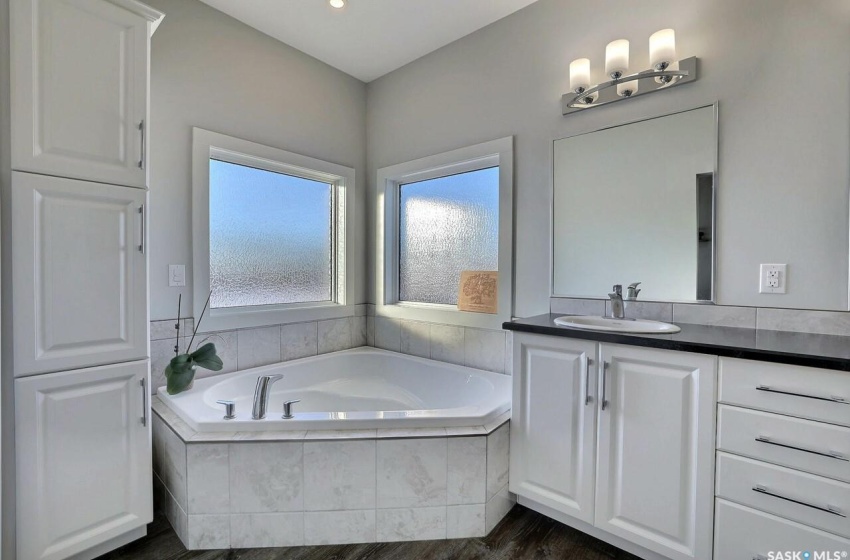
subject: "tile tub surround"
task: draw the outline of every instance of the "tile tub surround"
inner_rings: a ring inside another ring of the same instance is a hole
[[[508,490],[509,421],[503,417],[501,424],[484,427],[474,435],[449,436],[451,429],[338,431],[333,433],[299,432],[268,442],[269,433],[252,433],[263,437],[243,440],[237,433],[218,441],[193,441],[193,433],[155,399],[153,420],[155,496],[184,545],[190,550],[273,547],[444,539],[486,536],[510,510],[516,499]]]
[[[509,344],[509,334],[502,330],[482,329],[435,323],[369,316],[367,323],[367,337],[374,337],[374,343],[370,345],[383,349],[504,374],[510,374],[512,365],[508,352]],[[373,328],[373,335],[368,331]]]
[[[356,306],[357,315],[345,318],[288,324],[238,330],[198,333],[192,346],[192,351],[205,342],[215,342],[218,354],[224,362],[224,367],[219,373],[199,368],[196,375],[200,378],[247,369],[273,363],[286,361],[368,345],[366,305]],[[151,392],[155,393],[156,389],[165,385],[164,371],[174,354],[176,319],[150,322],[151,343]],[[194,322],[192,318],[182,319],[179,343],[182,352],[190,341]]]

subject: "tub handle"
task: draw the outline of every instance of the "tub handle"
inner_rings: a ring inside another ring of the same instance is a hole
[[[283,404],[283,412],[282,419],[290,419],[294,418],[294,414],[292,414],[292,406],[293,404],[301,402],[299,398],[298,400],[285,401]]]
[[[223,418],[226,420],[230,420],[235,419],[236,416],[235,413],[236,402],[229,400],[218,400],[216,404],[221,404],[225,406],[225,415]]]

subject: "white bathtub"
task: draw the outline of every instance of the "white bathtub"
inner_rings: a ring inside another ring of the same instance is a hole
[[[163,387],[158,390],[159,398],[197,432],[234,431],[311,430],[478,426],[487,424],[510,409],[511,381],[509,376],[371,348],[358,348],[196,380],[191,390],[175,396],[168,395]],[[252,420],[251,415],[254,390],[258,376],[282,374],[283,378],[272,386],[267,417],[263,420]],[[216,403],[219,399],[236,401],[236,420],[223,420],[224,407]],[[281,419],[283,401],[299,400],[293,407],[295,419]]]

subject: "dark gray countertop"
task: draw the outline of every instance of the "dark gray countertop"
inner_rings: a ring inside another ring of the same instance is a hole
[[[830,369],[850,371],[850,336],[844,336],[712,326],[676,323],[682,331],[675,334],[635,334],[604,332],[578,329],[555,325],[554,319],[564,314],[545,314],[504,323],[502,328],[513,331],[663,349],[682,351]]]

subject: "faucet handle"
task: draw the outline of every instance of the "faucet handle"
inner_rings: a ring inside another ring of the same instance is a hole
[[[612,289],[614,294],[618,295],[616,296],[621,296],[622,294],[622,285],[618,284],[615,284]]]
[[[299,399],[296,400],[286,401],[283,404],[283,412],[282,419],[290,419],[294,418],[294,414],[292,414],[292,405],[302,401]]]
[[[235,411],[236,403],[231,400],[218,400],[216,404],[221,404],[225,406],[225,413],[224,420],[231,420],[235,418]]]
[[[636,300],[641,290],[636,287],[642,283],[640,282],[636,282],[628,285],[628,292],[627,299],[632,300]]]
[[[637,282],[630,284],[628,287],[633,289],[640,285],[642,283],[640,282]]]

